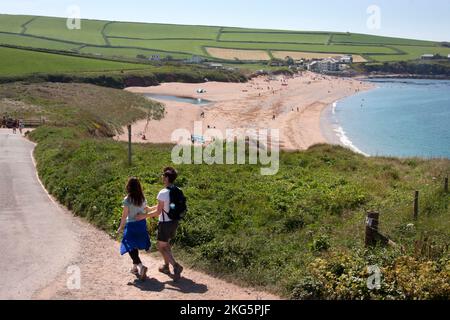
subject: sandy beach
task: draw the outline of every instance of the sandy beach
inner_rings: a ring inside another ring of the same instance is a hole
[[[374,85],[354,79],[326,76],[305,72],[290,78],[280,76],[270,78],[266,76],[256,78],[246,83],[228,83],[208,82],[199,84],[167,83],[153,87],[132,87],[125,89],[131,92],[141,94],[153,94],[206,99],[213,102],[203,106],[177,101],[158,100],[166,105],[166,117],[160,121],[149,121],[143,120],[133,124],[133,142],[144,143],[172,143],[171,138],[172,132],[177,129],[186,129],[193,133],[195,121],[202,121],[203,133],[209,128],[219,130],[225,136],[226,129],[280,129],[280,147],[285,150],[304,150],[315,144],[330,142],[325,138],[321,128],[321,114],[326,107],[341,99],[361,91],[371,89]],[[116,137],[118,140],[127,141],[127,134]],[[206,93],[197,93],[197,89],[205,89]],[[145,135],[146,140],[141,139]]]

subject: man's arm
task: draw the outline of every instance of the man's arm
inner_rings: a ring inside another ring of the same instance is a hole
[[[141,214],[136,216],[136,220],[138,221],[145,220],[151,218],[155,218],[160,216],[162,212],[164,207],[164,203],[163,201],[159,201],[157,206],[152,207],[148,207],[146,208],[146,212],[150,212],[146,214]]]

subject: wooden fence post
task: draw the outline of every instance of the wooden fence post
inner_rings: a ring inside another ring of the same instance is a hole
[[[444,181],[444,190],[447,194],[449,192],[448,189],[448,176],[447,176]]]
[[[366,247],[375,246],[377,242],[378,233],[379,221],[379,213],[377,212],[368,212],[367,215],[366,222],[366,226],[365,243]]]
[[[128,132],[128,163],[130,167],[132,164],[132,126],[130,125],[127,126]]]
[[[419,191],[417,191],[415,192],[414,205],[414,220],[417,220],[419,216]]]

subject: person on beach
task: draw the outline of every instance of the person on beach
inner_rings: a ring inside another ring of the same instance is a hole
[[[140,181],[135,177],[129,179],[126,188],[128,194],[123,201],[123,212],[120,225],[118,232],[119,234],[123,232],[123,237],[120,250],[121,255],[129,254],[133,262],[133,266],[130,272],[136,276],[141,280],[145,280],[147,275],[148,268],[144,266],[139,256],[139,250],[144,250],[149,251],[151,247],[151,243],[147,228],[146,220],[137,220],[138,215],[143,214],[154,209],[148,207]]]
[[[15,118],[13,121],[13,134],[16,134],[17,133],[18,123],[18,122]]]
[[[172,265],[174,274],[173,279],[178,282],[184,269],[174,258],[170,241],[174,239],[179,225],[179,220],[174,220],[169,217],[169,213],[175,209],[175,202],[180,205],[179,199],[173,199],[171,195],[174,194],[181,198],[181,202],[181,206],[185,206],[185,199],[180,189],[173,185],[178,176],[177,172],[173,167],[168,167],[164,169],[162,176],[162,180],[165,187],[159,193],[157,197],[158,203],[157,207],[149,214],[142,214],[136,219],[147,219],[155,216],[159,216],[159,220],[157,236],[157,243],[158,249],[164,260],[164,264],[159,268],[159,272],[171,276],[170,265]]]
[[[24,125],[24,121],[23,120],[19,120],[19,126],[18,124],[20,134],[23,134]]]

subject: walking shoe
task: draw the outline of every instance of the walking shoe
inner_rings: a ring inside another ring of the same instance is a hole
[[[181,276],[181,272],[182,273],[184,268],[179,264],[176,264],[174,267],[174,281],[176,281],[180,280]]]
[[[137,277],[139,277],[139,271],[137,267],[133,267],[130,271],[130,273],[136,276]]]
[[[147,274],[148,268],[144,266],[143,265],[139,274],[139,277],[141,281],[143,281],[147,278]]]
[[[170,270],[169,265],[164,265],[160,267],[159,266],[159,270],[158,268],[159,272],[160,272],[164,274],[169,275],[171,274]]]

